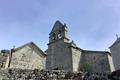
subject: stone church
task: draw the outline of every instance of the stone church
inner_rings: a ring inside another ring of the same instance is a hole
[[[57,70],[74,71],[80,71],[87,72],[85,71],[92,72],[110,72],[114,70],[114,67],[112,59],[111,53],[107,51],[103,51],[85,50],[78,47],[77,46],[73,41],[70,42],[68,37],[67,36],[67,27],[66,25],[61,23],[60,21],[56,21],[51,32],[50,31],[49,38],[48,48],[45,52],[40,49],[35,43],[31,42],[24,45],[20,47],[11,49],[12,50],[2,50],[0,56],[0,67],[3,68],[13,68],[30,69],[38,69],[53,70]],[[111,47],[113,54],[116,53],[117,56],[117,52]],[[115,57],[114,55],[113,57]],[[116,63],[117,65],[117,62]]]
[[[111,45],[113,46],[110,46],[110,48],[113,60],[114,64],[116,70],[120,70],[120,38],[118,37],[116,41]]]
[[[88,50],[84,50],[78,47],[77,46],[73,41],[71,42],[69,42],[69,40],[67,36],[67,27],[66,25],[61,23],[60,21],[56,21],[56,22],[53,27],[52,31],[50,32],[49,37],[48,49],[46,51],[47,55],[46,62],[46,69],[52,70],[56,69],[60,70],[75,71],[84,71],[101,72],[106,72],[113,71],[114,69],[114,67],[112,61],[111,53],[107,51],[98,51]]]

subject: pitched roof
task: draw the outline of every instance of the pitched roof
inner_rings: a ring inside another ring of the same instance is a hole
[[[23,45],[17,48],[15,48],[15,52],[25,47],[25,46],[29,46],[36,49],[41,52],[41,54],[44,56],[48,56],[44,53],[46,52],[43,52],[34,42],[30,42],[28,43]]]
[[[69,45],[69,47],[71,47],[78,50],[82,51],[84,50],[76,46],[76,44],[75,44],[71,42],[72,43],[65,43]]]
[[[87,50],[83,50],[83,52],[88,53],[106,53],[110,55],[111,55],[111,53],[107,51],[99,51]]]
[[[108,48],[111,48],[116,45],[120,42],[120,38],[119,38]]]
[[[60,28],[64,26],[59,20],[57,20],[54,25],[52,29],[51,33],[54,32]]]

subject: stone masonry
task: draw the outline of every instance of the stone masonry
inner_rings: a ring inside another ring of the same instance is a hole
[[[120,68],[120,38],[117,38],[117,39],[114,43],[110,48],[113,60],[115,67],[116,70],[119,70]]]
[[[24,76],[26,76],[32,80],[39,80],[42,75],[46,78],[48,78],[45,76],[49,74],[49,78],[50,77],[52,73],[52,77],[53,75],[58,78],[60,76],[61,72],[58,73],[58,72],[54,74],[55,73],[51,71],[64,71],[63,74],[64,74],[63,79],[67,78],[65,76],[65,75],[69,74],[64,72],[68,72],[75,73],[75,75],[73,74],[75,76],[77,72],[83,72],[83,74],[79,73],[81,74],[78,73],[80,79],[84,79],[83,78],[81,75],[85,74],[86,72],[91,73],[99,73],[103,74],[103,73],[107,74],[113,71],[114,71],[114,65],[112,60],[112,56],[113,56],[116,69],[119,69],[119,56],[118,54],[120,46],[118,42],[117,43],[117,44],[111,47],[110,48],[112,53],[111,53],[107,51],[103,51],[85,50],[80,48],[76,45],[74,41],[70,41],[67,35],[67,28],[66,24],[62,24],[60,21],[56,21],[49,35],[49,39],[48,48],[45,52],[40,49],[35,43],[31,42],[21,46],[17,48],[12,48],[14,49],[9,50],[7,55],[2,53],[1,52],[0,59],[0,69],[4,70],[3,72],[7,70],[7,72],[5,72],[5,74],[14,79],[17,79],[22,76],[22,78],[20,79],[26,80],[28,79],[22,79],[27,77]],[[34,70],[38,70],[38,74],[34,74]],[[72,78],[70,76],[69,79],[73,79],[73,75]],[[0,51],[2,52],[6,52],[6,50],[4,51]],[[46,70],[42,72],[41,71],[41,70]],[[50,71],[51,74],[50,74],[48,73]],[[2,76],[4,76],[4,73],[3,74]],[[32,77],[32,78],[29,77],[33,76]],[[62,79],[62,78],[63,77],[59,78]],[[117,58],[117,54],[118,56]],[[23,73],[22,71],[23,69]],[[49,71],[47,72],[45,71]],[[0,73],[2,73],[1,71]],[[44,72],[45,74],[44,76]],[[108,80],[107,78],[106,80]]]
[[[52,31],[50,32],[49,37],[48,49],[46,51],[47,55],[46,62],[46,69],[49,70],[58,70],[75,71],[80,71],[80,70],[84,71],[101,72],[110,72],[114,70],[113,64],[112,62],[111,53],[107,51],[102,51],[86,50],[82,49],[78,47],[77,46],[74,42],[74,41],[69,42],[69,40],[67,36],[67,28],[66,24],[62,24],[60,21],[56,21],[56,22],[53,27]]]

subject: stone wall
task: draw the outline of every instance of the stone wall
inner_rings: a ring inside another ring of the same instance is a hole
[[[1,54],[3,53],[0,53],[0,68],[4,68],[6,64],[7,58],[7,56],[10,54],[4,55],[2,55],[6,53]]]
[[[100,52],[90,51],[84,51],[81,56],[80,66],[80,70],[82,71],[95,72],[110,72],[111,71],[110,68],[108,58],[108,56],[106,56],[110,54]]]
[[[73,48],[71,48],[72,52],[71,50],[72,54],[72,59],[73,71],[79,71],[79,66],[81,55],[81,51],[77,49]]]
[[[118,43],[111,47],[110,48],[112,55],[113,60],[115,67],[116,70],[120,69],[120,40]]]
[[[36,69],[32,70],[24,69],[3,69],[5,70],[0,70],[0,80],[119,80],[120,77],[119,76],[117,77],[112,76],[111,73],[90,73],[74,72],[68,72],[57,70],[52,71],[48,71]]]
[[[115,71],[115,67],[113,61],[113,59],[111,55],[108,55],[108,59],[110,66],[110,68],[111,72]]]
[[[48,53],[47,60],[46,64],[47,63],[46,67],[48,67],[46,68],[50,70],[53,69],[64,70],[68,71],[72,71],[73,70],[72,63],[72,53],[69,47],[69,45],[61,40],[57,40],[59,41],[49,44],[48,51],[47,49]]]
[[[62,71],[57,70],[59,71],[47,71],[35,69],[34,70],[30,70],[24,69],[25,70],[21,69],[7,69],[5,70],[0,70],[0,80],[82,80],[83,78],[83,73],[80,72],[76,73]]]
[[[36,51],[36,48],[31,48],[31,44],[30,46],[26,46],[18,50],[13,53],[12,54],[11,63],[10,61],[10,66],[8,67],[13,68],[29,69],[45,69],[45,65],[46,59],[44,56],[40,55],[41,53],[38,51]]]

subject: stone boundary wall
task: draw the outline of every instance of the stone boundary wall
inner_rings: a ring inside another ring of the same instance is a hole
[[[37,69],[31,70],[23,69],[25,70],[21,69],[4,69],[0,70],[0,80],[115,80],[111,78],[110,74],[102,73],[90,73],[74,72],[68,72],[56,70],[52,71],[41,70]]]
[[[76,73],[61,71],[54,71],[56,70],[52,71],[48,71],[35,69],[36,70],[31,70],[23,69],[25,70],[21,69],[3,69],[5,70],[0,70],[0,80],[82,80],[83,76],[82,78],[82,73],[80,72]]]

